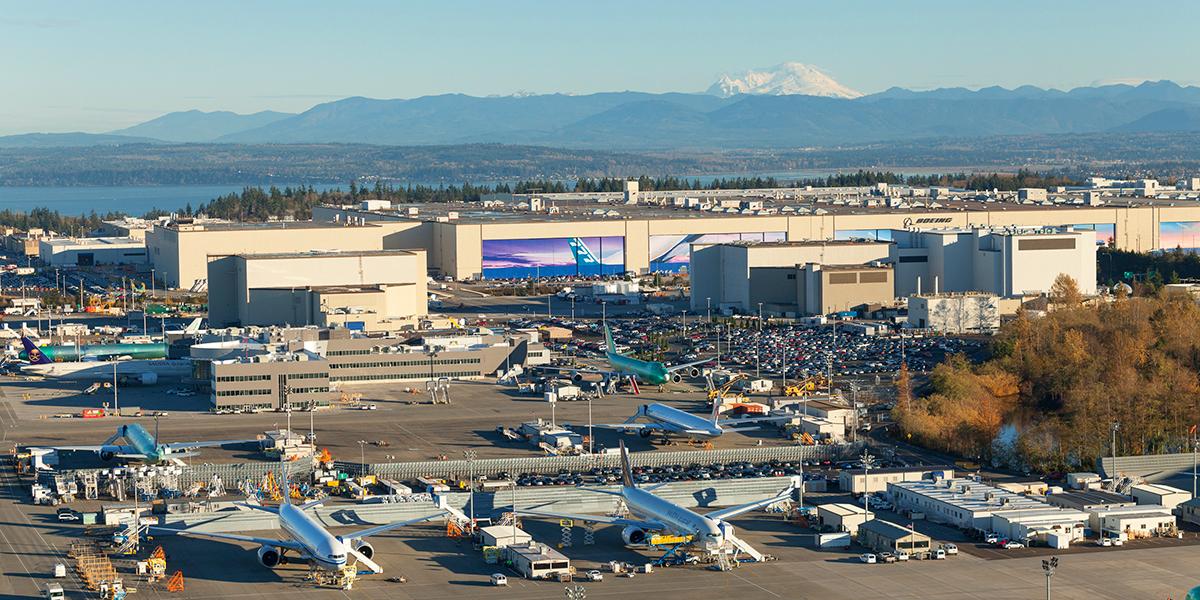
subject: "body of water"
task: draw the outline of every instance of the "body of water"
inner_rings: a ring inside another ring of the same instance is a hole
[[[134,216],[140,216],[154,209],[170,212],[181,209],[190,203],[194,208],[225,194],[240,192],[246,185],[163,185],[159,186],[66,187],[0,187],[0,210],[7,209],[24,212],[37,207],[45,207],[71,216],[90,213],[122,212]],[[706,185],[715,179],[743,177],[775,177],[782,182],[830,176],[839,173],[853,173],[859,169],[811,169],[795,171],[726,173],[683,177],[697,180]],[[930,168],[881,168],[873,170],[891,170],[905,176],[977,171],[980,167]],[[321,191],[345,186],[340,183],[312,185]],[[495,182],[472,182],[478,185],[494,185]],[[282,189],[288,184],[275,184]],[[425,184],[437,187],[438,183]],[[573,183],[572,179],[563,183]]]

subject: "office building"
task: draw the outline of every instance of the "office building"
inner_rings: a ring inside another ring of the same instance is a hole
[[[1094,231],[1065,228],[981,228],[968,228],[892,231],[893,245],[890,260],[896,270],[896,293],[900,296],[947,292],[981,292],[1006,297],[1044,293],[1048,292],[1057,276],[1064,273],[1074,278],[1083,294],[1094,294],[1096,287],[1096,247]]]
[[[910,296],[908,300],[908,324],[912,327],[947,333],[993,333],[1000,328],[1000,298],[992,293],[964,292],[945,292],[938,294],[926,294]]]
[[[895,297],[891,271],[883,272],[884,266],[870,266],[871,261],[885,261],[889,255],[889,243],[876,241],[831,240],[804,242],[736,242],[692,245],[689,266],[692,286],[691,307],[695,311],[729,309],[745,313],[756,312],[758,303],[764,303],[764,310],[774,313],[796,312],[804,314],[827,314],[819,311],[826,306],[852,306],[882,299],[890,304]],[[860,272],[868,273],[860,287]]]
[[[208,386],[213,409],[246,408],[274,409],[293,406],[324,405],[339,399],[341,392],[360,384],[407,383],[423,387],[425,382],[443,379],[476,379],[509,370],[513,365],[530,366],[549,363],[548,350],[541,344],[536,330],[520,330],[505,334],[479,333],[471,335],[431,332],[415,337],[364,337],[344,329],[325,330],[308,328],[299,330],[304,335],[283,335],[267,341],[201,343],[191,347],[195,377]]]
[[[413,327],[427,312],[426,252],[421,250],[364,251],[243,254],[209,258],[207,274],[209,289],[209,321],[214,326],[316,325],[322,327],[342,326],[363,331],[394,331],[404,327]]]
[[[1131,497],[1100,490],[1079,490],[1049,494],[1045,496],[1047,503],[1065,508],[1070,508],[1086,512],[1116,508],[1122,508],[1136,505],[1136,501]]]
[[[898,506],[923,513],[928,520],[953,525],[961,528],[991,531],[993,514],[1003,511],[1044,508],[1048,506],[1045,502],[1014,493],[986,484],[968,479],[938,479],[934,480],[888,482],[888,491]]]

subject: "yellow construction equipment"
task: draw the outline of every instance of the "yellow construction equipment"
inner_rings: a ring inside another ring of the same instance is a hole
[[[648,538],[649,545],[672,545],[690,542],[694,537],[690,535],[653,535]]]
[[[784,391],[784,395],[790,397],[802,397],[810,395],[820,389],[829,389],[828,381],[826,377],[822,375],[815,375],[785,387]]]
[[[738,401],[745,400],[741,393],[731,393],[732,389],[737,382],[748,378],[748,375],[744,373],[739,373],[732,377],[725,383],[719,387],[709,390],[707,399],[711,402],[718,400],[728,400]]]

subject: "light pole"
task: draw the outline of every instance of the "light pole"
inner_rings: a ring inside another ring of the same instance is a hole
[[[1058,565],[1058,557],[1052,557],[1049,559],[1042,561],[1042,568],[1044,572],[1046,580],[1046,599],[1050,600],[1051,596],[1051,579]]]
[[[763,303],[759,301],[758,306],[759,312],[757,340],[756,347],[756,378],[761,379],[761,351],[763,328],[763,316],[762,309]]]
[[[588,440],[589,446],[588,451],[590,455],[594,453],[594,440],[592,414],[592,396],[590,393],[587,397],[588,415]]]
[[[1117,433],[1120,429],[1120,425],[1119,421],[1114,421],[1110,427],[1111,437],[1111,454],[1113,461],[1113,469],[1115,474],[1117,468],[1115,462],[1117,455]]]
[[[463,454],[468,463],[469,471],[469,491],[470,513],[470,524],[472,535],[474,535],[475,525],[474,500],[475,487],[474,462],[477,456],[477,452],[473,449],[463,450]]]
[[[863,495],[864,505],[864,520],[870,520],[871,518],[869,507],[870,494],[869,485],[869,469],[871,468],[874,457],[870,455],[868,450],[864,449],[860,458],[862,462],[864,471],[864,491]]]
[[[358,444],[360,445],[360,478],[365,474],[365,444],[368,442],[364,440],[358,440]]]

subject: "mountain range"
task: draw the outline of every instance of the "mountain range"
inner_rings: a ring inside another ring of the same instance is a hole
[[[166,142],[252,144],[356,143],[395,146],[494,143],[619,150],[663,150],[824,147],[927,138],[959,138],[1010,135],[1200,131],[1200,88],[1164,81],[1077,88],[1067,91],[1034,87],[941,88],[924,92],[898,88],[863,96],[817,69],[798,63],[785,63],[769,69],[723,76],[705,93],[667,93],[617,92],[580,95],[555,94],[485,97],[450,94],[404,99],[350,98],[319,104],[299,114],[262,112],[249,115],[193,111],[171,113],[132,127],[103,134],[34,134],[0,137],[0,147],[95,145]]]

